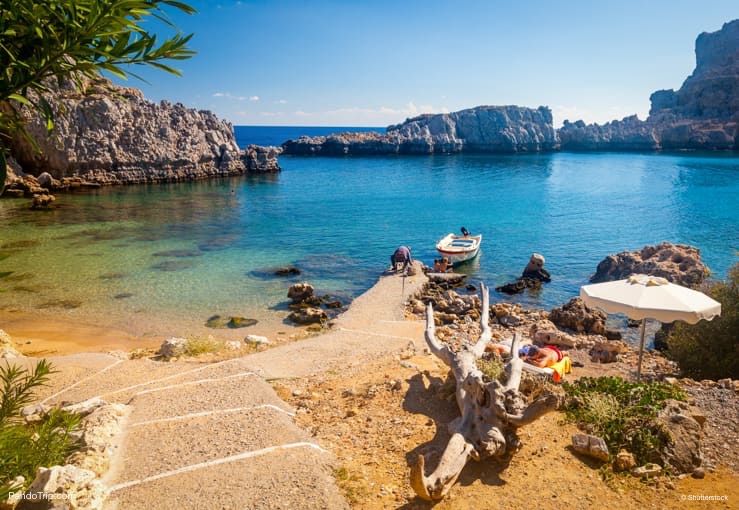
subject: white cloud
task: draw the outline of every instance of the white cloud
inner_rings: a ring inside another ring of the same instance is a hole
[[[260,97],[255,95],[254,96],[250,96],[248,99],[253,102],[261,100],[260,99]]]
[[[314,111],[299,110],[287,111],[231,111],[226,116],[233,122],[237,124],[257,124],[262,121],[276,125],[313,125],[336,126],[386,126],[402,122],[406,119],[425,113],[448,113],[449,109],[445,107],[435,107],[431,105],[418,105],[412,101],[398,107],[382,106],[375,108],[369,108],[356,106]],[[284,102],[277,101],[274,103],[283,104],[288,103]]]
[[[288,101],[284,99],[281,99],[275,102],[278,104],[287,104],[288,102]]]
[[[221,98],[234,99],[239,101],[243,101],[248,99],[252,99],[245,96],[240,96],[234,95],[229,92],[217,92],[213,94],[212,93],[212,97],[217,97]],[[257,96],[253,96],[251,97],[255,97],[259,98]]]
[[[431,105],[417,105],[410,101],[406,105],[396,108],[385,106],[381,106],[377,108],[355,107],[346,107],[329,110],[309,112],[301,111],[293,112],[296,117],[315,119],[314,123],[325,125],[370,126],[377,125],[383,126],[401,122],[410,117],[414,117],[424,113],[448,113],[447,107],[436,108]]]

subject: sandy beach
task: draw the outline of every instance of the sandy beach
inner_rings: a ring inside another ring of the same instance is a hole
[[[170,321],[149,325],[147,329],[154,332],[141,334],[142,328],[140,324],[127,330],[121,327],[89,324],[84,320],[60,317],[52,317],[48,314],[40,314],[24,311],[14,311],[0,310],[0,328],[7,332],[17,344],[17,349],[25,355],[35,357],[56,356],[88,352],[105,352],[118,350],[128,352],[138,349],[156,349],[167,338],[174,336],[181,337],[212,337],[221,341],[242,340],[248,334],[265,336],[274,342],[281,343],[301,336],[305,329],[273,318],[247,328],[229,329],[212,329],[194,321],[185,327],[175,324]]]

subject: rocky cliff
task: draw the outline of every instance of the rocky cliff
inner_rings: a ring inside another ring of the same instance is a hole
[[[37,175],[45,171],[58,180],[68,177],[80,178],[88,182],[107,184],[186,181],[212,177],[264,171],[268,172],[279,171],[276,158],[277,150],[250,148],[242,153],[236,143],[232,125],[219,119],[209,111],[191,109],[164,101],[158,104],[147,101],[139,90],[114,86],[105,80],[86,82],[83,94],[69,83],[64,84],[56,91],[51,102],[56,115],[54,131],[48,138],[42,118],[28,113],[28,130],[43,152],[36,151],[28,141],[20,137],[13,142],[12,155],[26,173]]]
[[[479,106],[474,108],[446,114],[428,114],[409,119],[401,124],[389,126],[385,133],[343,133],[322,137],[302,137],[296,140],[289,140],[282,145],[284,154],[333,156],[354,155],[406,154],[454,153],[465,152],[509,153],[551,151],[558,147],[550,109],[543,107],[532,109],[515,106]]]
[[[659,90],[650,95],[651,107],[647,121],[640,121],[635,116],[608,123],[602,126],[596,124],[586,125],[581,121],[573,123],[566,121],[558,133],[562,150],[635,150],[688,149],[739,150],[739,20],[734,20],[715,33],[704,33],[698,36],[695,47],[696,67],[692,75],[687,78],[679,90]]]

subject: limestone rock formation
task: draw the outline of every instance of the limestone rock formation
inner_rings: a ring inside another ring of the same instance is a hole
[[[621,150],[700,149],[729,150],[739,148],[739,19],[725,24],[718,32],[700,34],[695,43],[696,67],[678,91],[660,90],[650,95],[651,107],[648,120],[642,121],[633,116],[601,126],[596,124],[586,125],[583,121],[571,122],[565,121],[558,134],[562,150]]]
[[[665,407],[660,413],[658,419],[668,432],[670,440],[666,446],[659,452],[661,463],[670,465],[674,474],[691,473],[702,465],[702,426],[691,414],[690,406],[684,402],[668,400]]]
[[[26,139],[19,137],[13,142],[12,155],[26,173],[36,174],[47,172],[55,179],[76,176],[85,181],[103,184],[109,184],[189,181],[210,177],[242,174],[248,171],[278,171],[277,149],[251,147],[242,154],[236,143],[232,126],[208,111],[192,109],[165,101],[157,104],[147,101],[139,90],[115,86],[106,80],[85,81],[84,93],[80,93],[70,82],[62,84],[49,99],[56,115],[53,135],[47,138],[45,123],[38,115],[26,112],[29,121],[28,130],[43,151],[39,154]]]
[[[565,119],[562,128],[557,131],[562,150],[591,151],[603,150],[626,151],[645,151],[656,150],[661,147],[658,133],[648,123],[639,120],[635,114],[620,121],[615,120],[604,125],[593,124],[587,125],[581,120],[572,123]]]
[[[583,302],[581,298],[577,297],[572,299],[563,306],[552,309],[549,315],[549,320],[559,328],[568,329],[580,333],[586,333],[600,335],[604,335],[606,331],[605,327],[606,315],[603,311],[588,308]]]
[[[609,457],[609,451],[605,441],[603,438],[591,435],[578,433],[572,435],[572,444],[574,451],[603,462],[607,462]]]
[[[640,250],[631,252],[626,251],[613,255],[608,256],[598,264],[596,272],[589,280],[594,283],[623,279],[633,274],[645,274],[662,277],[673,283],[695,288],[703,282],[710,272],[707,266],[702,262],[699,249],[692,246],[663,242],[655,246],[646,246]]]
[[[536,109],[513,106],[479,106],[473,108],[451,113],[422,115],[388,127],[385,134],[373,132],[346,133],[317,137],[303,137],[285,142],[282,147],[284,154],[334,156],[357,155],[453,153],[465,152],[508,153],[554,151],[558,146],[550,109],[542,106]]]
[[[10,335],[1,329],[0,330],[0,358],[16,358],[22,355],[17,351]]]
[[[165,359],[167,359],[181,356],[185,353],[188,344],[188,340],[184,338],[170,337],[163,342],[158,350],[157,355]]]
[[[283,150],[278,147],[265,147],[254,145],[249,145],[241,156],[241,160],[249,173],[275,173],[281,170],[278,163],[277,157]]]
[[[287,297],[291,299],[295,304],[307,301],[314,296],[314,287],[307,282],[303,282],[292,285],[288,291]]]

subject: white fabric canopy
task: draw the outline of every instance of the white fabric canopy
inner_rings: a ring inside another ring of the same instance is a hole
[[[645,325],[647,317],[665,323],[681,320],[693,324],[703,319],[710,320],[721,314],[721,304],[700,292],[668,282],[665,278],[638,274],[622,280],[582,286],[580,290],[580,296],[587,307],[599,308],[609,314],[623,314],[632,319],[642,320],[639,357],[637,371],[637,383],[640,379],[642,359],[644,347]]]
[[[580,295],[587,306],[600,308],[610,314],[624,314],[635,320],[649,318],[667,323],[680,320],[693,324],[703,319],[710,320],[721,313],[721,304],[700,292],[668,282],[663,278],[644,275],[633,275],[627,279],[583,286],[580,290]]]

